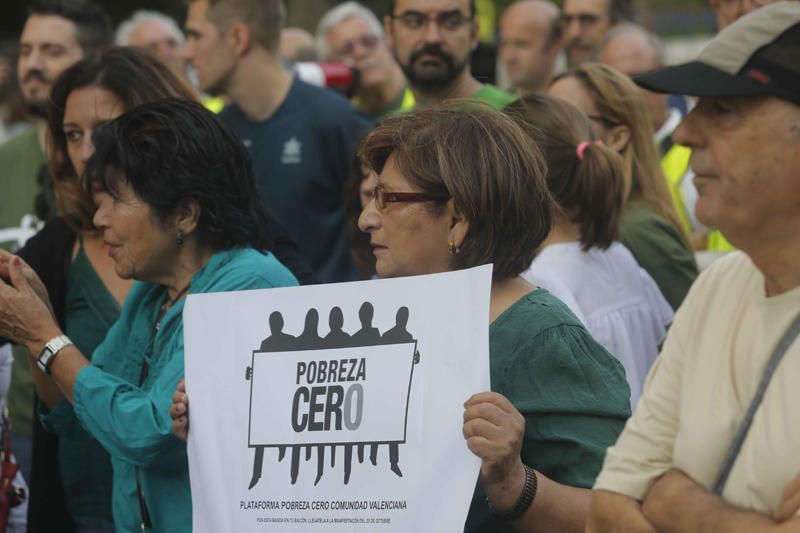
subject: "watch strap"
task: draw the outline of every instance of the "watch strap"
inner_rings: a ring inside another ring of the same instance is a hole
[[[47,342],[37,358],[36,362],[38,367],[46,374],[50,375],[50,369],[57,354],[64,348],[73,344],[71,340],[65,335],[60,335]]]

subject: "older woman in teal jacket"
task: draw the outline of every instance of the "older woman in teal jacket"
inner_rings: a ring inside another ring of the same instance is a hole
[[[137,280],[126,299],[120,318],[88,361],[63,334],[51,314],[47,294],[36,274],[19,258],[3,252],[0,256],[0,334],[25,346],[34,361],[51,379],[64,398],[47,417],[47,423],[61,433],[79,422],[110,452],[114,469],[112,508],[117,531],[141,531],[143,526],[156,531],[189,531],[191,527],[191,504],[185,443],[173,436],[168,411],[173,391],[184,372],[182,308],[186,294],[289,286],[297,283],[291,273],[267,251],[270,245],[246,150],[218,119],[197,104],[177,99],[142,105],[97,130],[94,141],[96,151],[87,168],[87,183],[98,207],[93,222],[100,230],[118,276]]]

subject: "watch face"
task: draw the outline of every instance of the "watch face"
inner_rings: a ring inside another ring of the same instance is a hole
[[[49,363],[53,355],[53,353],[49,347],[45,347],[37,359],[37,364],[41,370],[47,374],[49,374]]]

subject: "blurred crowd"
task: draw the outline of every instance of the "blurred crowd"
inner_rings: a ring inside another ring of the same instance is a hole
[[[791,420],[800,397],[791,380],[800,364],[800,66],[800,3],[786,0],[708,0],[720,30],[695,60],[669,66],[661,39],[640,23],[634,0],[517,0],[498,19],[496,52],[480,43],[475,0],[395,0],[382,17],[355,1],[341,2],[321,16],[315,34],[286,26],[281,0],[190,0],[184,21],[153,11],[137,11],[115,28],[101,6],[88,0],[43,0],[30,8],[14,53],[0,53],[0,392],[4,400],[0,518],[14,532],[191,531],[191,504],[186,453],[189,401],[183,382],[182,304],[186,294],[400,277],[494,264],[489,320],[492,391],[478,392],[465,404],[463,437],[483,463],[464,531],[800,531],[800,430]]]

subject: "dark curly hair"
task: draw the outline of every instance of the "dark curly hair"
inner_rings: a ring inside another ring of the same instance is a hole
[[[195,201],[201,207],[197,229],[200,240],[216,251],[248,246],[267,251],[271,246],[266,218],[257,193],[249,155],[242,143],[219,118],[199,104],[182,99],[170,98],[139,106],[97,129],[93,137],[95,152],[87,163],[86,184],[88,190],[113,192],[123,181],[129,184],[137,196],[151,207],[157,219],[164,223],[188,202]]]

